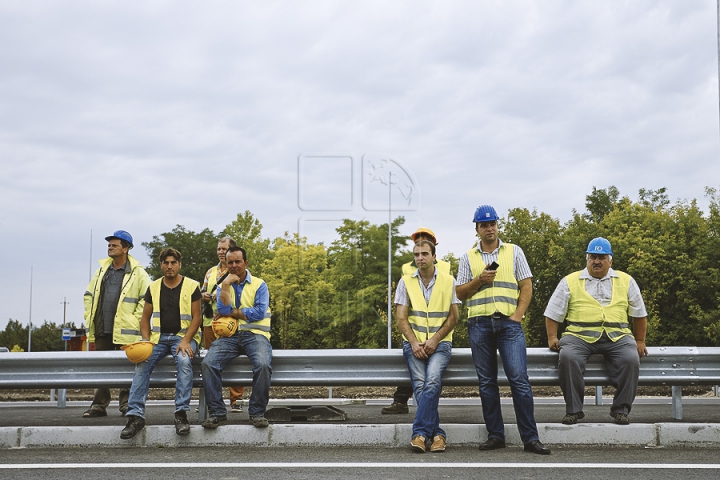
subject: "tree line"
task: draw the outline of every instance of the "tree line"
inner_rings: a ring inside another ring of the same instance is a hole
[[[604,189],[594,188],[587,196],[583,213],[573,210],[572,218],[564,223],[544,213],[519,207],[511,209],[499,223],[500,238],[523,248],[533,273],[533,299],[523,322],[529,347],[545,347],[546,341],[543,312],[551,295],[561,278],[585,266],[585,249],[592,238],[602,236],[610,240],[614,250],[613,268],[627,272],[638,281],[648,312],[648,346],[675,345],[707,346],[720,344],[720,194],[713,188],[705,188],[710,210],[702,213],[694,199],[671,202],[665,188],[639,191],[637,201],[621,195],[615,186]],[[309,243],[295,232],[271,240],[262,237],[262,223],[246,210],[217,234],[209,229],[194,233],[180,225],[142,244],[152,260],[146,269],[153,278],[162,276],[157,258],[162,247],[173,246],[183,254],[182,274],[202,282],[206,270],[218,262],[215,253],[218,237],[230,234],[247,252],[251,272],[267,281],[271,296],[273,347],[285,349],[346,348],[383,348],[387,346],[387,276],[388,224],[375,225],[363,220],[344,220],[337,230],[338,238],[329,245]],[[409,238],[398,234],[406,219],[399,217],[391,222],[392,272],[393,288],[400,277],[402,264],[412,260]],[[469,347],[466,327],[467,311],[464,305],[453,342],[456,347]],[[20,323],[11,320],[5,332],[0,333],[0,344],[11,345],[9,331],[16,335]],[[460,256],[465,252],[447,254],[443,259],[450,262],[456,276]],[[394,347],[400,347],[401,337],[394,327],[391,339]],[[37,333],[33,330],[33,350],[43,351],[34,347]]]

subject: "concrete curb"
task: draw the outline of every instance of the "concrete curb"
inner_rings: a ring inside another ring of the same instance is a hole
[[[104,426],[0,427],[0,448],[99,447],[115,447],[132,446],[137,447],[232,446],[273,447],[286,446],[367,446],[400,447],[409,445],[412,424],[365,424],[345,425],[323,424],[302,425],[290,424],[274,424],[266,429],[257,429],[249,425],[225,425],[215,430],[207,430],[198,425],[192,425],[190,435],[183,437],[176,436],[173,426],[160,425],[147,427],[132,440],[120,440],[119,435],[122,428]],[[546,423],[538,425],[540,440],[547,445],[672,447],[720,447],[720,424],[686,424],[668,423],[619,425],[586,423],[570,426]],[[445,426],[449,445],[463,445],[474,446],[486,440],[487,434],[484,425],[472,424],[453,424]],[[516,424],[509,424],[505,427],[507,445],[522,445]]]

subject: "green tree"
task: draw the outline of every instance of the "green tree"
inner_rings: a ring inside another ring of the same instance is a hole
[[[9,320],[4,331],[0,333],[0,346],[5,346],[9,347],[15,345],[27,345],[28,341],[28,328],[24,326],[17,320],[9,319]]]
[[[388,265],[388,225],[374,225],[365,220],[355,221],[346,219],[337,230],[340,238],[332,243],[328,251],[330,272],[328,278],[335,288],[334,300],[330,308],[334,320],[324,334],[327,345],[337,348],[381,348],[387,345],[387,315],[388,295],[387,291]],[[391,278],[398,279],[401,274],[402,258],[407,258],[407,251],[403,249],[409,237],[399,235],[398,230],[405,221],[404,217],[397,217],[391,224]]]
[[[263,270],[265,262],[272,258],[272,252],[270,248],[270,239],[262,239],[262,224],[254,216],[250,211],[246,210],[243,214],[238,213],[237,218],[226,226],[221,235],[230,235],[237,243],[241,247],[245,249],[249,266],[248,268],[252,274],[263,278]]]
[[[216,251],[218,238],[211,230],[207,228],[198,233],[186,230],[184,226],[178,225],[171,231],[154,236],[152,241],[142,243],[151,259],[150,263],[146,268],[149,275],[155,279],[162,277],[158,256],[165,247],[172,247],[180,251],[182,258],[181,274],[202,283],[204,276],[208,269],[217,263]]]
[[[272,323],[272,347],[285,349],[294,348],[321,348],[327,346],[320,332],[332,322],[325,306],[332,301],[334,290],[332,284],[326,280],[327,274],[327,252],[322,244],[316,245],[308,244],[306,237],[301,237],[296,233],[290,236],[287,232],[284,237],[278,237],[273,243],[274,256],[265,262],[263,269],[263,279],[267,282],[270,293],[273,318]]]

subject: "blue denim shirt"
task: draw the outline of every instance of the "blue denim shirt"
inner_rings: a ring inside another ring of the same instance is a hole
[[[269,291],[266,283],[262,282],[256,293],[253,307],[241,308],[241,310],[249,322],[256,322],[264,319],[269,305]],[[253,279],[248,269],[247,275],[244,281],[239,284],[235,283],[232,285],[235,295],[236,305],[240,305],[240,301],[243,289],[246,283],[252,283]],[[229,316],[234,308],[230,305],[224,305],[220,299],[220,295],[217,296],[217,310],[220,315]]]

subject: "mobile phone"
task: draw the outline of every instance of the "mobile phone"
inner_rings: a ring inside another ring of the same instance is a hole
[[[494,261],[489,265],[488,264],[487,269],[490,270],[497,270],[497,269],[499,266],[500,265],[496,262]]]

